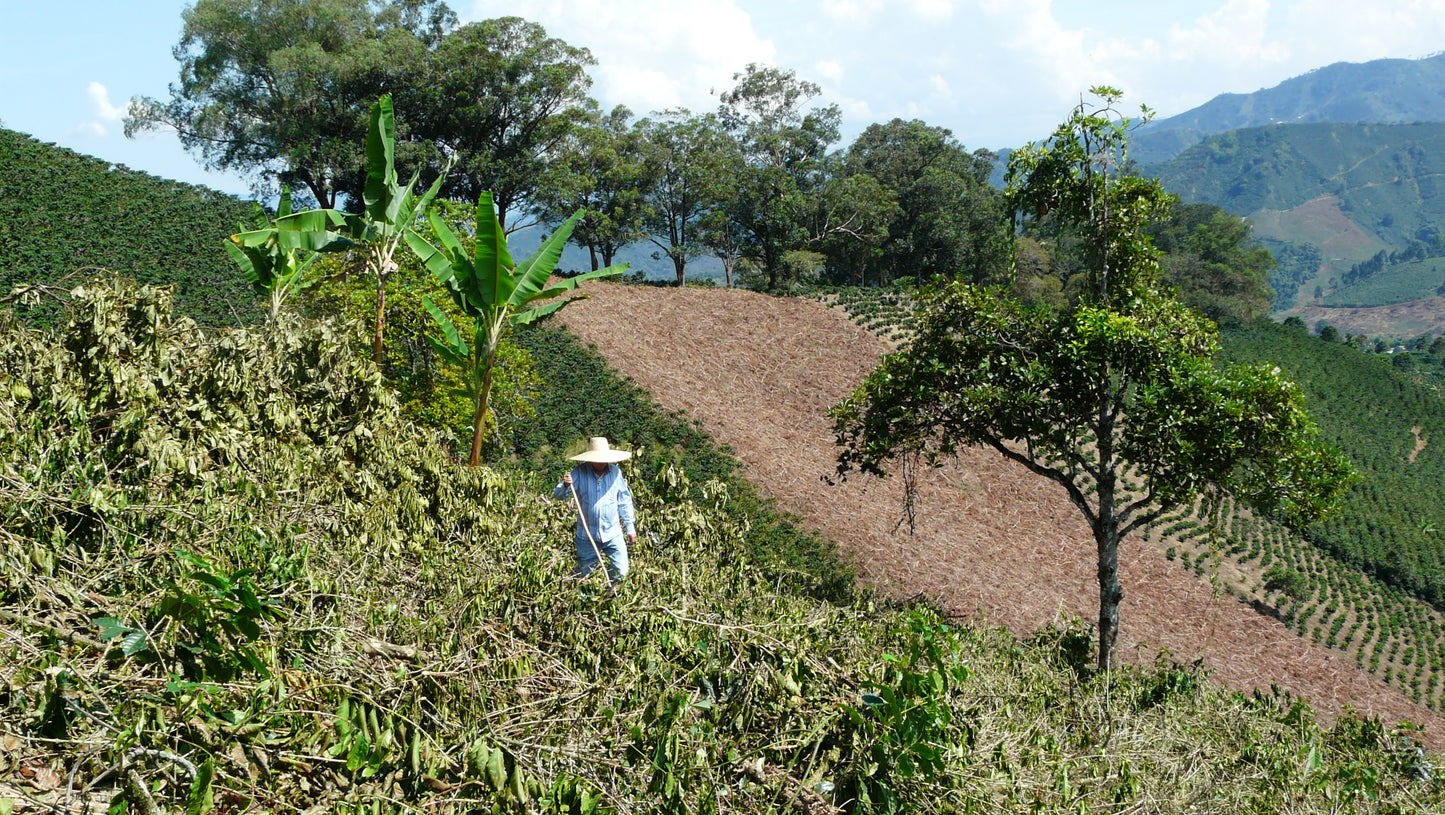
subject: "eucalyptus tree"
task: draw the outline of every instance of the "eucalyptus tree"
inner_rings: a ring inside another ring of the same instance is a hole
[[[816,204],[813,197],[826,180],[825,159],[828,147],[839,139],[840,110],[836,105],[808,106],[822,91],[816,84],[798,79],[792,71],[752,64],[734,76],[736,86],[722,94],[718,117],[738,144],[743,158],[738,176],[737,189],[726,211],[744,235],[744,253],[762,269],[768,289],[777,288],[787,252],[803,248],[822,237],[809,231],[809,216]]]
[[[710,114],[696,115],[683,108],[661,112],[656,119],[644,119],[639,124],[640,144],[649,169],[645,216],[650,239],[672,263],[679,288],[685,284],[687,262],[709,251],[707,239],[711,226],[723,217],[723,207],[735,192],[742,159],[736,143],[730,139],[716,116]],[[731,286],[731,265],[726,264],[726,278]]]
[[[413,136],[434,146],[441,156],[455,158],[455,164],[440,194],[453,200],[474,201],[485,191],[493,197],[500,223],[511,232],[517,228],[511,216],[534,209],[548,167],[573,129],[584,123],[597,104],[588,96],[592,82],[586,70],[596,63],[589,51],[549,36],[541,25],[512,16],[470,23],[448,34],[427,54],[423,79],[410,87],[405,97],[398,97],[414,127]]]
[[[162,128],[174,128],[184,148],[209,168],[257,175],[257,188],[267,188],[272,179],[306,193],[321,208],[336,208],[346,193],[361,191],[368,104],[382,94],[415,81],[407,66],[419,65],[456,22],[455,16],[442,0],[382,0],[360,3],[349,0],[198,0],[182,12],[182,35],[172,52],[180,64],[179,82],[171,84],[169,101],[137,96],[125,123],[126,135]]]
[[[479,465],[498,346],[511,326],[533,324],[566,306],[572,299],[556,299],[584,281],[625,272],[627,264],[594,271],[547,286],[571,232],[584,213],[580,211],[563,223],[527,260],[515,264],[508,251],[505,231],[489,194],[481,194],[476,211],[471,250],[435,211],[429,214],[430,226],[441,247],[435,246],[415,230],[406,231],[406,240],[461,312],[473,320],[470,343],[445,313],[429,300],[422,301],[443,336],[428,338],[441,358],[464,369],[466,376],[466,391],[474,406],[472,444],[468,464]]]
[[[1117,114],[1118,91],[1099,87],[1100,106],[1081,106],[1045,141],[1013,153],[1009,169],[1009,204],[1024,218],[1051,214],[1080,235],[1089,287],[1081,300],[1061,308],[1022,304],[1005,291],[954,280],[923,295],[917,335],[905,349],[887,357],[858,390],[832,410],[840,450],[838,471],[881,474],[890,459],[937,465],[965,446],[983,445],[1060,486],[1090,526],[1096,548],[1099,591],[1098,667],[1111,667],[1123,591],[1118,574],[1118,550],[1125,537],[1175,508],[1232,496],[1239,504],[1292,521],[1314,518],[1334,507],[1354,475],[1344,456],[1321,442],[1297,387],[1281,378],[1277,367],[1217,365],[1215,324],[1165,293],[1160,285],[1158,255],[1143,231],[1172,201],[1157,183],[1125,171],[1129,120]]]
[[[575,129],[562,143],[546,175],[545,183],[537,197],[542,218],[556,222],[577,211],[583,212],[571,234],[572,242],[588,250],[591,270],[610,265],[619,249],[643,239],[647,235],[645,191],[651,186],[652,167],[646,162],[639,132],[633,126],[631,112],[624,106],[617,106],[608,114],[595,116]]]

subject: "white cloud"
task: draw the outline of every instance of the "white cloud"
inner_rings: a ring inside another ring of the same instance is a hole
[[[910,0],[909,4],[916,15],[926,20],[933,21],[943,21],[951,18],[954,10],[952,0]]]
[[[110,100],[108,88],[100,82],[90,81],[86,93],[91,105],[91,111],[96,118],[77,127],[72,132],[78,136],[88,138],[105,138],[109,136],[110,131],[108,126],[119,124],[127,113],[126,107],[113,105]]]
[[[732,87],[734,75],[751,62],[772,64],[777,49],[754,30],[751,17],[732,0],[549,0],[527,4],[520,14],[544,26],[549,35],[590,50],[599,64],[593,70],[593,94],[605,108],[624,103],[639,115],[678,106],[700,111],[716,107],[715,95]],[[462,18],[468,21],[519,13],[516,3],[497,0],[478,0]]]
[[[1312,68],[1338,61],[1359,62],[1388,57],[1422,57],[1445,48],[1445,0],[1395,0],[1391,2],[1356,3],[1345,0],[1301,0],[1288,5],[1280,27],[1290,32],[1297,53],[1310,60]]]
[[[833,82],[838,82],[843,78],[844,70],[842,63],[834,59],[829,59],[825,60],[821,60],[814,64],[813,69],[816,74],[824,78]]]
[[[1270,0],[1230,0],[1214,11],[1185,24],[1171,26],[1166,35],[1168,46],[1165,52],[1166,59],[1176,62],[1196,61],[1230,66],[1242,63],[1281,62],[1289,56],[1288,45],[1268,37],[1268,19],[1271,6]]]
[[[74,135],[86,138],[93,138],[98,139],[108,137],[108,131],[103,125],[98,122],[92,121],[79,126],[72,131]]]
[[[824,0],[818,4],[823,15],[838,23],[855,25],[867,22],[882,6],[881,0]]]
[[[952,92],[949,83],[942,75],[934,74],[929,79],[929,86],[932,92],[933,96],[946,100],[952,100]]]

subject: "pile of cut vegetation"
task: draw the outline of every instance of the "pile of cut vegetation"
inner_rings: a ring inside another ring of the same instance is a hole
[[[568,579],[572,527],[566,505],[546,501],[543,475],[455,465],[429,433],[402,420],[393,394],[347,340],[352,327],[285,318],[261,328],[214,334],[172,316],[168,291],[105,278],[65,292],[67,328],[43,334],[0,312],[0,813],[51,811],[559,812],[933,812],[1008,811],[1313,812],[1347,804],[1369,812],[1439,811],[1445,790],[1411,732],[1348,719],[1325,731],[1303,703],[1275,696],[1246,698],[1211,688],[1196,671],[1164,663],[1097,676],[1088,670],[1088,636],[1072,629],[1020,643],[1001,631],[951,627],[929,609],[812,600],[746,552],[747,527],[722,480],[699,483],[641,450],[632,471],[642,525],[635,571],[618,596]]]

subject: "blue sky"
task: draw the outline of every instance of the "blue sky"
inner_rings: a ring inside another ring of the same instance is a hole
[[[1107,82],[1125,90],[1127,104],[1146,103],[1167,117],[1226,92],[1249,92],[1334,62],[1423,57],[1445,49],[1445,0],[1171,0],[533,0],[526,2],[455,0],[451,4],[464,21],[513,14],[542,23],[550,34],[593,51],[593,93],[605,107],[625,103],[639,115],[670,106],[710,111],[734,74],[751,61],[779,65],[823,86],[823,101],[841,105],[846,142],[870,123],[902,116],[949,128],[968,147],[1012,147],[1047,134],[1088,86]],[[165,133],[124,139],[120,120],[133,96],[165,97],[178,72],[171,50],[178,39],[185,0],[0,0],[0,124],[135,169],[245,194],[247,180],[206,172]]]

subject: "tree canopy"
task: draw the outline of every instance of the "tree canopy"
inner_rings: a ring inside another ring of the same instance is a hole
[[[985,151],[967,152],[947,129],[930,126],[921,121],[895,119],[886,124],[870,124],[847,149],[841,171],[848,176],[869,175],[894,195],[897,207],[873,261],[860,271],[864,283],[869,277],[881,285],[905,278],[921,283],[938,276],[961,276],[974,282],[986,282],[1005,266],[1007,240],[1002,195],[988,183],[994,157]]]
[[[364,144],[370,103],[396,86],[405,66],[417,64],[455,23],[455,15],[441,0],[395,0],[361,3],[335,0],[199,0],[182,12],[183,30],[173,53],[180,64],[179,82],[171,84],[169,101],[141,97],[134,100],[126,124],[127,135],[162,127],[174,128],[184,148],[196,155],[207,168],[258,174],[258,186],[266,190],[273,181],[305,191],[323,208],[336,207],[339,195],[359,193],[364,177]]]
[[[833,409],[841,475],[854,471],[883,475],[887,461],[901,458],[936,465],[965,446],[983,445],[1061,486],[1089,524],[1097,547],[1099,585],[1098,666],[1110,667],[1123,591],[1118,578],[1118,547],[1125,537],[1174,507],[1231,496],[1243,504],[1288,520],[1314,517],[1332,508],[1350,481],[1352,469],[1342,455],[1320,441],[1297,388],[1282,379],[1276,368],[1216,365],[1217,334],[1213,323],[1163,291],[1157,253],[1143,231],[1170,203],[1159,184],[1124,171],[1130,120],[1116,114],[1117,92],[1104,88],[1099,106],[1081,106],[1048,140],[1012,154],[1008,202],[1023,219],[1052,215],[1078,236],[1086,262],[1087,290],[1075,304],[1056,308],[1018,303],[1003,290],[954,281],[924,293],[917,336],[906,348],[887,357],[856,393]]]

